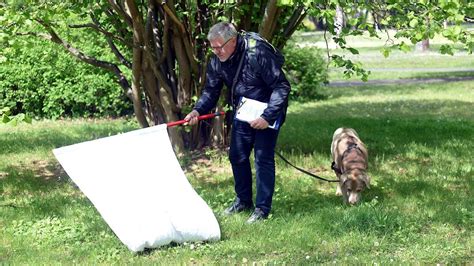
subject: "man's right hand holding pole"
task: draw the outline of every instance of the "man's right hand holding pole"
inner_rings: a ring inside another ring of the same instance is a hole
[[[200,115],[198,111],[194,110],[193,110],[183,119],[189,122],[185,123],[192,126],[197,124],[199,120],[198,119],[198,118]]]

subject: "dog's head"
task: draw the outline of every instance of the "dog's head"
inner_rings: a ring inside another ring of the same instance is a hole
[[[341,175],[340,180],[340,184],[343,195],[345,202],[353,205],[359,202],[361,198],[361,193],[367,188],[369,188],[370,182],[370,178],[365,171],[349,171]]]

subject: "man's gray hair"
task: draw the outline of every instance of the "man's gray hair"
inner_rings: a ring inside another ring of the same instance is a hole
[[[214,40],[218,38],[222,38],[224,42],[238,35],[238,33],[235,27],[232,23],[226,22],[219,22],[210,28],[207,38],[209,41]]]

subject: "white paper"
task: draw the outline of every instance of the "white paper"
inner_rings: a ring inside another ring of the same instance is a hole
[[[54,154],[70,177],[90,200],[110,227],[121,241],[132,251],[142,251],[146,248],[153,248],[173,242],[180,243],[190,241],[220,240],[220,229],[213,212],[201,197],[194,190],[183,173],[172,148],[168,135],[166,125],[160,125],[114,136],[81,143],[52,150]]]
[[[268,104],[266,103],[251,99],[244,97],[242,97],[239,103],[236,114],[236,119],[246,122],[250,122],[260,117],[263,113],[266,108],[267,108]],[[271,125],[269,125],[269,128],[275,128],[276,124],[276,120],[275,123]]]

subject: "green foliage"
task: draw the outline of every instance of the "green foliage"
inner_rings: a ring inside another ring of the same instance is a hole
[[[0,65],[0,106],[9,107],[12,113],[25,113],[35,117],[56,118],[65,116],[78,117],[101,116],[118,116],[130,111],[130,105],[127,101],[122,90],[110,74],[77,61],[56,47],[50,42],[33,39],[29,41],[32,47],[5,48],[4,52],[5,60]]]
[[[16,126],[18,123],[22,122],[31,123],[32,121],[31,117],[22,113],[16,114],[17,115],[12,115],[9,107],[5,107],[2,109],[0,109],[0,124],[7,124]]]
[[[433,39],[436,33],[442,33],[444,37],[453,42],[450,44],[446,44],[441,53],[449,53],[453,49],[453,43],[460,43],[464,44],[469,53],[473,52],[474,40],[473,33],[465,29],[461,26],[465,21],[465,16],[469,17],[474,5],[471,1],[457,0],[436,2],[428,1],[411,1],[405,0],[403,1],[388,1],[385,10],[391,16],[386,16],[380,23],[387,27],[393,27],[398,30],[396,37],[398,38],[403,37],[408,38],[412,44],[428,39]],[[450,26],[445,29],[445,23]]]
[[[351,47],[350,38],[367,32],[373,37],[386,40],[386,44],[381,50],[383,56],[388,57],[394,48],[407,52],[413,50],[412,46],[406,44],[406,38],[410,44],[415,44],[423,40],[432,39],[439,33],[451,42],[440,47],[440,53],[453,55],[456,50],[465,49],[471,54],[474,48],[474,32],[462,26],[468,20],[472,20],[474,12],[474,2],[465,0],[429,1],[392,0],[388,1],[314,1],[307,13],[311,16],[324,21],[329,35],[339,47],[356,55],[359,51]],[[357,63],[353,63],[351,59],[343,58],[339,49],[332,57],[333,64],[344,69],[346,78],[357,74],[362,80],[367,80],[367,74]],[[337,6],[343,10],[345,23],[339,28],[335,27],[336,13]],[[392,40],[387,30],[393,30],[397,32]]]
[[[355,63],[351,60],[346,59],[342,56],[336,55],[332,55],[331,57],[332,61],[331,62],[336,66],[340,68],[344,68],[344,77],[348,79],[355,75],[359,77],[364,81],[367,81],[370,73],[370,71],[367,71],[363,68],[361,63]]]
[[[4,8],[0,8],[0,23],[1,27],[0,36],[0,106],[7,106],[13,114],[22,113],[41,118],[105,116],[118,116],[131,112],[131,106],[115,79],[110,73],[78,61],[65,52],[62,47],[49,41],[42,39],[47,31],[37,22],[42,21],[58,26],[58,33],[68,42],[72,43],[83,52],[101,59],[108,60],[113,57],[104,44],[103,39],[97,32],[74,30],[64,25],[83,24],[84,18],[79,16],[90,6],[90,1],[75,3],[56,1],[7,1]],[[101,9],[100,5],[95,5],[95,12]]]
[[[312,47],[298,47],[292,44],[288,44],[284,49],[285,61],[284,67],[287,77],[291,84],[291,90],[290,99],[297,100],[303,100],[320,99],[321,97],[320,90],[323,85],[328,82],[327,65],[319,49]]]
[[[303,20],[300,29],[299,27],[299,31],[308,32],[314,32],[316,29],[316,27],[314,23],[308,19],[307,18]]]

